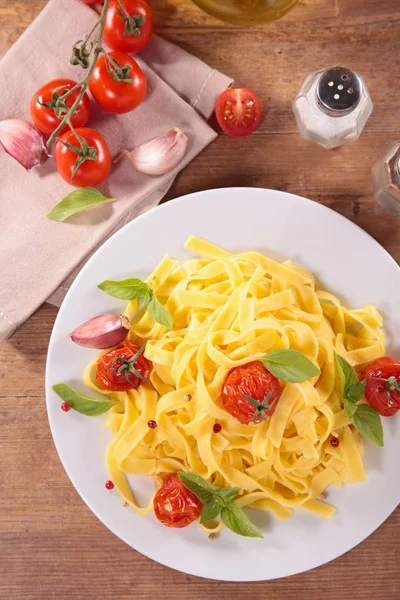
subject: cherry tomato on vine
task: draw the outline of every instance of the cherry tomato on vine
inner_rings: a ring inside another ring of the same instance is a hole
[[[270,417],[274,413],[281,389],[279,380],[266,369],[261,361],[254,361],[238,367],[236,367],[229,372],[222,389],[222,401],[225,409],[242,424],[248,424],[251,422],[259,422],[264,419]]]
[[[153,30],[153,16],[152,11],[148,3],[144,0],[123,0],[122,4],[120,0],[111,0],[107,13],[103,39],[106,45],[113,50],[131,53],[137,53],[144,49],[149,43]]]
[[[217,120],[222,130],[229,135],[235,137],[244,137],[249,135],[259,126],[262,115],[262,107],[260,99],[256,92],[246,88],[239,89],[228,89],[222,92],[218,98],[216,104],[216,114]]]
[[[76,81],[64,78],[60,78],[51,81],[42,86],[32,97],[30,105],[30,111],[32,119],[36,127],[45,135],[51,135],[58,126],[60,122],[52,107],[59,96],[66,90],[72,89],[77,83]],[[85,93],[76,110],[71,119],[73,127],[81,127],[85,126],[89,119],[91,111],[91,106],[89,96]],[[79,88],[65,99],[65,104],[67,108],[71,107],[79,94]],[[69,130],[67,125],[61,130],[61,134]]]
[[[96,371],[96,380],[99,387],[113,391],[126,391],[138,388],[143,381],[148,379],[151,369],[151,362],[146,359],[138,346],[126,340],[120,347],[101,356],[98,361]]]
[[[199,499],[189,490],[184,485],[177,474],[173,473],[166,476],[161,487],[155,495],[153,504],[156,517],[164,526],[175,528],[184,528],[199,518],[203,505]]]
[[[363,375],[366,381],[366,398],[369,405],[377,411],[382,416],[392,416],[400,410],[400,360],[385,356],[378,359],[366,366]]]
[[[74,130],[81,139],[81,144],[75,135],[71,130],[61,136],[58,140],[55,148],[54,155],[57,168],[62,178],[68,183],[76,187],[93,187],[101,183],[109,174],[111,167],[111,157],[107,143],[101,134],[94,129],[86,128],[78,128]],[[82,163],[78,167],[73,177],[74,168],[76,168],[77,160]],[[75,151],[67,147],[64,143],[76,148]],[[83,161],[85,154],[88,158]]]
[[[130,112],[140,104],[145,97],[147,90],[147,82],[144,73],[134,59],[128,55],[120,52],[112,52],[107,56],[111,57],[112,61],[103,55],[99,57],[89,84],[90,91],[94,99],[99,106],[108,112],[115,114]],[[114,76],[110,73],[109,69],[113,70]]]

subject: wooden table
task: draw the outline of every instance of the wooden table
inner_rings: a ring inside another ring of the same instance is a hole
[[[319,201],[348,217],[373,235],[396,259],[400,259],[400,221],[386,213],[373,201],[370,168],[389,143],[400,138],[400,107],[398,61],[400,50],[400,6],[397,0],[306,0],[279,23],[253,28],[236,28],[209,18],[187,0],[152,0],[158,33],[234,77],[237,85],[254,88],[261,94],[266,116],[259,130],[247,139],[230,139],[223,135],[184,170],[174,185],[167,198],[212,187],[241,185],[266,187],[289,191]],[[198,600],[202,599],[277,600],[400,599],[400,513],[399,509],[366,541],[346,555],[313,571],[284,580],[251,584],[218,583],[187,576],[161,566],[136,553],[107,530],[80,499],[63,470],[53,444],[46,415],[43,385],[47,345],[57,310],[45,304],[7,343],[0,344],[0,486],[2,503],[0,517],[0,597],[8,600],[71,599]],[[290,105],[307,72],[340,62],[364,74],[375,102],[375,111],[358,143],[328,153],[298,136]],[[46,0],[0,0],[0,54],[4,53],[37,15]]]

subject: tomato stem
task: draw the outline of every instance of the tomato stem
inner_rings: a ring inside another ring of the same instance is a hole
[[[119,376],[123,372],[128,382],[130,382],[129,377],[131,372],[139,379],[146,382],[146,378],[141,375],[135,368],[134,366],[137,360],[144,351],[147,344],[144,344],[136,353],[131,359],[126,359],[122,357],[115,357],[112,362],[112,366],[113,368],[116,362],[122,363],[119,367],[111,369],[112,372],[116,372]]]
[[[86,38],[75,43],[73,47],[73,54],[71,58],[71,64],[80,65],[88,69],[85,78],[75,86],[59,97],[54,108],[57,115],[58,104],[65,101],[68,96],[80,88],[80,90],[75,101],[60,122],[58,126],[47,141],[47,146],[49,148],[66,124],[70,126],[70,121],[83,97],[87,89],[98,58],[103,49],[103,35],[105,26],[107,10],[109,6],[110,0],[104,0],[103,8],[100,17]],[[98,28],[96,42],[90,41],[90,38]],[[90,49],[87,47],[90,42]]]
[[[241,395],[256,408],[256,410],[253,416],[253,423],[258,424],[265,420],[270,419],[266,412],[273,406],[268,404],[272,394],[272,390],[270,390],[265,397],[263,402],[261,403],[249,396],[244,394]]]
[[[122,82],[133,83],[133,79],[129,75],[131,71],[131,65],[126,65],[122,66],[118,63],[116,59],[111,56],[102,48],[102,53],[104,54],[106,62],[107,69],[110,74],[117,83]]]
[[[117,5],[115,6],[116,10],[121,18],[125,25],[124,32],[124,36],[134,35],[135,37],[139,37],[141,33],[140,28],[144,25],[146,20],[144,16],[138,13],[134,15],[130,15],[124,4],[123,0],[119,0],[120,10]]]
[[[386,389],[387,395],[390,400],[391,396],[391,392],[394,391],[400,391],[400,385],[397,380],[396,377],[392,376],[388,378],[372,377],[370,378],[372,379],[380,381],[384,381],[386,384]]]

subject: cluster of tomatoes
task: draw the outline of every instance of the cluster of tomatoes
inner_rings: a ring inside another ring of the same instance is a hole
[[[125,34],[126,23],[121,16],[118,0],[111,0],[107,13],[103,36],[103,41],[113,51],[100,54],[89,82],[89,89],[94,100],[101,108],[110,113],[117,114],[129,112],[136,108],[145,98],[147,87],[145,75],[137,63],[130,55],[144,49],[149,42],[153,31],[153,17],[151,9],[145,0],[124,0],[124,6],[129,15],[134,16],[140,15],[142,24],[138,27],[139,35]],[[71,119],[72,131],[67,124],[60,133],[54,152],[56,166],[62,178],[68,183],[77,187],[90,187],[98,185],[108,176],[111,168],[111,157],[107,143],[103,136],[94,129],[85,127],[89,120],[91,112],[91,100],[86,92],[79,103]],[[60,120],[54,111],[55,103],[66,91],[76,86],[77,82],[70,79],[61,78],[49,82],[36,91],[31,100],[30,109],[32,120],[39,131],[47,136],[52,134],[60,124]],[[79,88],[65,97],[65,112],[72,107],[79,95]],[[84,152],[88,153],[88,148],[94,149],[86,160],[82,160]],[[87,4],[94,4],[93,0],[82,0]],[[78,159],[81,164],[76,168]]]

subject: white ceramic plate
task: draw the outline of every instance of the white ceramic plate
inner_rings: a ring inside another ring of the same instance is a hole
[[[104,464],[104,453],[112,434],[102,426],[104,417],[88,418],[72,411],[65,415],[60,409],[60,400],[51,390],[52,384],[64,382],[83,389],[81,381],[84,367],[96,352],[78,347],[66,339],[66,335],[78,325],[97,314],[122,310],[126,303],[111,298],[95,287],[103,280],[147,276],[166,252],[181,260],[189,256],[182,247],[189,234],[201,236],[232,251],[256,249],[278,259],[289,259],[313,271],[323,285],[353,308],[372,302],[381,310],[385,318],[389,352],[396,353],[395,340],[400,334],[400,270],[389,254],[362,230],[338,214],[314,202],[286,193],[260,189],[235,188],[208,191],[187,196],[154,209],[125,226],[99,249],[84,268],[71,288],[59,312],[51,338],[47,363],[46,386],[48,416],[57,451],[73,484],[85,502],[109,529],[135,549],[156,561],[183,572],[209,578],[233,581],[265,580],[287,576],[319,566],[350,550],[373,532],[394,510],[400,499],[400,479],[398,475],[398,457],[400,453],[400,418],[384,419],[385,445],[382,450],[366,442],[365,464],[369,482],[329,489],[329,501],[337,507],[337,514],[330,520],[324,520],[299,509],[286,523],[255,510],[251,511],[251,519],[264,530],[265,540],[240,538],[227,530],[212,543],[196,525],[183,530],[166,529],[152,515],[143,518],[123,507],[118,494],[107,492],[103,486],[108,477]],[[133,484],[140,497],[152,489],[147,478],[136,477]]]

